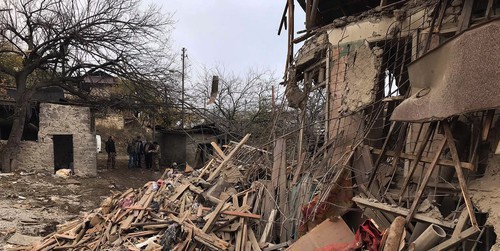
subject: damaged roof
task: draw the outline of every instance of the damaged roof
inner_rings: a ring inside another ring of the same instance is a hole
[[[380,4],[380,1],[376,0],[355,0],[343,1],[339,0],[331,1],[323,1],[315,0],[320,2],[317,3],[317,15],[314,21],[315,26],[322,26],[331,23],[335,19],[341,17],[357,14],[374,8]],[[296,0],[305,12],[307,8],[307,4],[313,5],[312,1],[301,0]]]

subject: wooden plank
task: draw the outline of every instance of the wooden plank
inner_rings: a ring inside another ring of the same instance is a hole
[[[209,182],[213,181],[219,174],[223,167],[224,168],[226,166],[231,159],[238,151],[243,145],[250,138],[250,134],[247,134],[232,150],[218,167],[213,171],[212,172],[207,180]]]
[[[286,142],[284,138],[278,138],[275,143],[275,145],[273,151],[273,166],[271,176],[271,181],[274,188],[278,188],[279,187],[280,177],[280,171],[283,164],[287,165],[283,162],[284,157],[286,161],[285,153],[286,143]]]
[[[425,149],[429,141],[430,137],[436,126],[436,122],[431,122],[428,127],[416,154],[416,158],[412,163],[410,167],[409,172],[404,181],[398,197],[399,197],[399,202],[401,203],[402,198],[405,191],[413,175]]]
[[[486,117],[484,122],[483,125],[482,135],[481,137],[482,141],[486,141],[488,138],[489,132],[491,128],[494,116],[495,110],[488,110],[486,113]]]
[[[211,214],[211,216],[207,221],[204,226],[202,230],[205,233],[209,233],[211,230],[213,226],[213,225],[218,218],[220,213],[225,205],[226,205],[226,202],[224,200],[220,202],[215,209]]]
[[[212,158],[202,169],[200,172],[200,175],[199,173],[198,178],[202,178],[203,176],[206,172],[211,166],[214,161],[215,163],[215,158]]]
[[[441,251],[448,250],[456,246],[462,242],[467,240],[467,239],[475,234],[480,231],[475,227],[472,227],[462,232],[457,236],[451,238],[443,242],[437,246],[431,249],[430,251]]]
[[[443,159],[439,159],[437,163],[438,165],[445,166],[454,167],[454,164],[452,160]],[[460,166],[465,169],[467,169],[472,171],[476,170],[473,164],[468,162],[460,162]],[[405,153],[402,152],[399,157],[402,158],[410,160],[414,160],[416,159],[416,155]],[[421,162],[427,163],[431,163],[432,162],[432,158],[425,156],[421,156],[420,161]],[[386,151],[385,156],[395,157],[397,153],[394,151]],[[370,151],[374,154],[379,154],[381,153],[381,149],[373,149]]]
[[[492,13],[494,0],[488,0],[488,2],[485,14],[486,19],[489,19],[491,17]]]
[[[369,180],[369,175],[372,171],[374,168],[370,150],[368,145],[362,145],[361,147],[357,148],[355,152],[355,156],[353,160],[353,167],[358,173],[355,177],[356,183],[359,185],[366,184]],[[376,187],[377,192],[378,191],[378,187]]]
[[[227,157],[222,150],[215,142],[212,142],[210,143],[216,152],[222,159],[226,159]]]
[[[305,0],[306,9],[305,10],[305,23],[306,29],[310,29],[311,28],[310,21],[311,12],[312,2],[314,0]]]
[[[189,188],[190,184],[181,184],[180,186],[176,187],[176,193],[169,197],[169,200],[173,202],[174,201],[175,201]]]
[[[290,242],[288,241],[287,242],[279,243],[281,244],[272,245],[269,246],[265,248],[264,247],[264,251],[269,251],[280,250],[284,248],[289,246],[290,244]]]
[[[463,197],[465,203],[467,208],[472,226],[476,228],[478,227],[474,212],[474,209],[470,197],[463,172],[460,163],[459,157],[450,127],[446,120],[442,122],[443,126],[452,158],[455,164],[455,169],[459,182]]]
[[[379,220],[375,221],[380,224],[378,225],[383,229],[389,228],[391,224],[394,220],[395,218],[393,215],[376,210],[370,209],[375,217],[371,217]],[[359,185],[360,191],[359,195],[363,198],[365,198],[377,200],[370,190],[369,192],[366,187],[363,185]]]
[[[153,199],[156,192],[151,190],[147,190],[149,191],[149,194],[146,200],[141,206],[147,208],[148,208],[150,204]],[[144,215],[146,211],[147,210],[141,210],[135,220],[135,224],[136,223],[141,220]]]
[[[194,239],[199,242],[209,246],[216,250],[228,250],[230,244],[217,237],[214,235],[210,235],[205,233],[194,225],[186,222],[171,214],[169,214],[169,218],[178,223],[182,225],[183,225],[183,227],[191,229],[193,231]]]
[[[290,239],[290,235],[289,231],[292,229],[291,223],[288,219],[290,218],[290,210],[288,200],[288,188],[286,174],[287,161],[286,160],[286,140],[282,139],[281,145],[282,151],[280,155],[281,159],[279,163],[279,173],[278,182],[279,206],[281,213],[280,217],[280,241],[285,242]]]
[[[458,237],[465,227],[468,219],[468,211],[465,209],[463,209],[459,217],[458,221],[452,234],[452,237]]]
[[[316,22],[318,10],[319,0],[312,0],[312,6],[310,15],[309,24],[309,28],[314,28],[316,26]]]
[[[443,151],[446,144],[446,138],[445,138],[441,140],[441,141],[435,154],[434,160],[432,162],[428,168],[420,185],[412,205],[408,214],[406,218],[406,223],[409,224],[413,217],[419,204],[420,199],[423,194],[423,193],[427,186],[429,180],[431,176],[434,171],[440,156]]]
[[[372,202],[367,199],[358,197],[353,197],[353,201],[367,207],[378,209],[386,212],[406,217],[410,211],[408,209],[399,207],[394,207],[378,202]],[[453,229],[455,225],[453,222],[442,221],[435,218],[427,216],[422,214],[416,213],[413,218],[418,221],[430,223],[438,225],[444,227],[448,228]]]
[[[292,186],[296,184],[299,177],[302,171],[302,169],[306,156],[307,153],[306,152],[302,152],[299,158],[297,166],[294,174],[293,179],[291,183]]]
[[[74,235],[62,234],[56,234],[58,233],[54,234],[54,237],[57,238],[71,240],[73,240],[77,238],[78,237]]]
[[[264,184],[260,183],[254,183],[257,184],[259,188],[257,193],[257,197],[254,203],[254,205],[252,209],[252,213],[255,214],[256,214],[263,205],[264,203],[262,202],[263,198],[264,188]]]
[[[256,214],[247,213],[243,212],[231,211],[223,211],[222,214],[241,217],[247,218],[260,219],[261,219],[261,216]]]
[[[441,3],[439,11],[439,14],[437,18],[437,23],[435,27],[433,32],[430,32],[430,34],[435,33],[439,33],[441,29],[443,18],[444,20],[445,13],[448,5],[448,1],[450,0],[442,0]]]
[[[398,123],[396,121],[392,121],[391,124],[389,131],[386,138],[385,139],[383,144],[382,149],[376,160],[374,164],[374,167],[372,172],[370,175],[369,181],[367,187],[368,190],[370,190],[373,182],[375,178],[378,171],[379,166],[382,159],[382,158],[387,150],[387,146],[393,131],[396,123]]]
[[[144,204],[148,201],[150,196],[152,192],[152,187],[151,183],[153,182],[149,182],[145,185],[148,187],[146,191],[144,193],[140,200],[133,205],[134,206],[144,207]],[[123,230],[130,228],[130,226],[132,222],[135,218],[136,217],[134,213],[130,213],[128,217],[123,221],[122,221],[120,225],[120,229]],[[129,211],[128,209],[127,212]]]
[[[288,5],[289,4],[285,3],[285,6],[280,23],[278,31],[278,36],[280,35],[283,27],[284,27],[286,31],[287,28],[286,15],[288,9]]]
[[[272,227],[274,223],[274,222],[277,212],[276,208],[275,210],[274,208],[271,212],[266,225],[260,239],[259,243],[266,243]]]
[[[251,244],[251,246],[252,250],[257,251],[261,251],[261,249],[257,240],[255,236],[255,234],[251,228],[249,228],[248,234],[248,238]]]
[[[241,223],[242,221],[242,226],[241,243],[241,250],[246,250],[246,247],[248,239],[248,229],[247,220],[244,218],[240,218]]]
[[[241,246],[242,248],[242,244],[243,226],[243,218],[240,218],[239,223],[239,227],[236,236],[235,251],[242,251]]]
[[[460,33],[468,28],[470,24],[471,18],[474,2],[474,0],[465,0],[464,3],[461,14],[459,18],[458,31],[457,33]]]

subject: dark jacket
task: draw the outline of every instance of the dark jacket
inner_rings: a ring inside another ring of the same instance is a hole
[[[143,147],[143,150],[146,155],[150,155],[151,153],[152,152],[148,152],[154,148],[152,147],[154,147],[152,143],[145,143]]]
[[[108,139],[108,141],[106,141],[105,145],[105,149],[107,153],[116,153],[116,150],[115,143],[112,139]]]

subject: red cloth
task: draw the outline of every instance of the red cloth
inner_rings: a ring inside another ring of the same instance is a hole
[[[378,251],[379,249],[382,238],[382,234],[381,232],[370,220],[366,220],[358,229],[356,233],[356,239],[357,241],[362,243],[365,250],[374,251]]]

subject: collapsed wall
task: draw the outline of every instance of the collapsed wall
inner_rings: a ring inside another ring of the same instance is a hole
[[[490,174],[496,170],[496,157],[491,157],[498,145],[498,127],[494,126],[499,117],[500,99],[500,83],[498,73],[500,59],[498,34],[500,21],[492,17],[492,10],[500,7],[492,3],[488,5],[472,1],[404,1],[373,9],[357,16],[339,17],[330,24],[308,29],[306,33],[307,39],[288,67],[286,86],[289,104],[307,117],[315,92],[324,95],[324,110],[320,115],[309,116],[310,124],[323,128],[315,135],[298,134],[299,142],[312,142],[306,138],[320,137],[325,138],[314,151],[306,151],[306,160],[296,185],[307,198],[291,198],[307,204],[305,214],[297,215],[302,223],[307,223],[306,232],[327,218],[342,215],[349,221],[358,222],[357,218],[372,218],[381,229],[392,229],[391,224],[399,214],[405,218],[406,246],[412,244],[429,224],[439,225],[451,238],[445,238],[438,249],[460,246],[466,248],[492,248],[495,237],[491,227],[499,216],[494,207],[480,200],[500,190],[496,185],[485,190],[482,186],[484,173]],[[361,216],[353,216],[352,211],[362,212]],[[314,185],[303,186],[303,181]],[[357,204],[351,207],[351,198]]]

